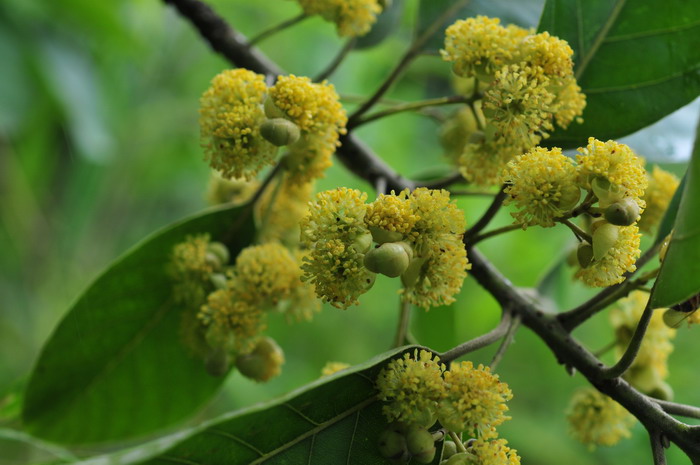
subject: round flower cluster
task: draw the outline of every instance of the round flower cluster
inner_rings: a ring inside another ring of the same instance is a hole
[[[383,10],[383,6],[387,0],[297,0],[306,15],[319,15],[325,20],[336,24],[338,35],[346,37],[356,37],[365,35],[376,21],[377,17]]]
[[[301,184],[322,176],[325,170],[330,164],[330,157],[337,147],[339,135],[344,133],[347,117],[333,86],[325,82],[316,84],[307,77],[281,76],[275,85],[268,89],[263,76],[244,69],[223,71],[213,79],[210,87],[203,95],[200,101],[200,137],[207,161],[226,178],[242,178],[248,180],[254,178],[263,167],[274,163],[278,146],[289,146],[290,155],[286,167],[296,182]]]
[[[598,445],[611,446],[617,444],[622,438],[631,437],[630,429],[635,422],[635,418],[621,405],[609,397],[592,388],[586,388],[576,392],[573,397],[567,413],[568,420],[571,434],[578,440],[593,449]]]
[[[498,376],[491,373],[488,367],[480,365],[476,367],[470,362],[453,363],[448,370],[432,352],[417,349],[411,354],[407,353],[401,358],[390,361],[379,373],[376,382],[380,400],[387,402],[383,407],[383,413],[394,429],[405,433],[409,449],[415,456],[417,451],[411,451],[413,431],[429,429],[437,420],[446,430],[458,433],[465,433],[477,440],[469,440],[466,455],[451,459],[456,463],[520,464],[517,452],[506,446],[507,441],[498,438],[496,427],[511,418],[504,414],[508,409],[505,403],[513,397],[507,385],[499,380]],[[430,461],[419,461],[426,464]]]
[[[301,225],[302,244],[309,248],[309,254],[303,266],[304,279],[314,283],[318,296],[336,307],[344,308],[357,303],[357,299],[373,285],[376,273],[402,278],[404,300],[425,308],[451,303],[461,286],[469,266],[461,236],[466,227],[463,215],[450,200],[448,192],[419,188],[411,193],[407,190],[397,194],[381,195],[370,205],[365,204],[366,195],[356,190],[340,188],[318,194]]]
[[[452,62],[455,74],[475,81],[470,87],[470,95],[478,98],[472,108],[475,115],[474,124],[468,121],[461,134],[462,144],[457,146],[452,139],[449,149],[450,157],[456,161],[466,180],[485,186],[498,183],[501,171],[508,161],[534,147],[554,129],[554,123],[564,128],[581,115],[585,104],[585,98],[575,80],[573,73],[572,50],[566,42],[544,32],[537,34],[513,25],[503,27],[497,18],[478,16],[457,22],[446,29],[445,49],[441,51],[444,60]],[[457,124],[465,123],[462,110],[456,113]],[[454,127],[455,122],[448,120],[445,132]]]
[[[646,206],[638,223],[640,230],[648,233],[652,232],[661,221],[679,184],[678,178],[672,174],[654,165],[651,174],[647,173],[648,182],[648,186],[642,198]]]
[[[646,394],[670,400],[672,393],[671,387],[664,381],[668,376],[667,360],[673,349],[673,345],[671,341],[675,336],[676,331],[665,324],[661,310],[655,310],[653,314],[638,353],[634,361],[623,377],[634,386]],[[647,303],[649,295],[640,291],[634,291],[628,298],[620,300],[610,314],[610,321],[615,331],[616,339],[615,351],[619,358],[627,348]]]
[[[503,171],[501,181],[506,184],[505,193],[509,195],[503,203],[515,205],[516,211],[511,214],[523,228],[534,225],[551,228],[558,222],[564,222],[574,230],[580,242],[577,256],[581,269],[576,273],[587,285],[603,287],[624,281],[624,273],[636,270],[635,262],[640,253],[639,247],[640,237],[637,223],[646,204],[642,197],[647,186],[647,178],[642,159],[634,154],[628,146],[612,141],[602,142],[590,137],[587,148],[580,148],[575,162],[563,155],[559,148],[547,149],[537,147],[509,162]],[[582,232],[567,220],[581,214],[597,219],[588,225],[590,232]],[[586,199],[579,205],[582,189],[587,191]]]

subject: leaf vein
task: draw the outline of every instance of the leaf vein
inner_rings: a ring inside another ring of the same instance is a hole
[[[361,411],[357,411],[356,416],[355,423],[353,429],[349,446],[347,458],[346,465],[350,465],[350,461],[352,454],[352,449],[354,442],[359,421]]]
[[[614,92],[637,89],[651,86],[659,84],[678,78],[691,73],[697,70],[700,70],[700,64],[692,68],[672,74],[656,79],[651,80],[638,83],[628,84],[617,86],[594,88],[588,88],[583,90],[584,94],[594,94],[599,93]]]
[[[291,405],[287,403],[284,403],[283,406],[284,406],[302,418],[310,423],[315,426],[317,426],[320,424],[304,414],[300,411]]]
[[[624,41],[641,38],[672,33],[694,28],[700,26],[700,20],[692,23],[649,31],[643,31],[616,36],[608,37],[602,42],[608,43]]]
[[[603,25],[599,30],[590,48],[583,57],[578,68],[575,72],[575,77],[578,81],[586,69],[588,65],[602,43],[607,34],[617,19],[627,0],[616,0],[611,12]]]
[[[262,457],[265,453],[261,451],[254,446],[240,438],[239,437],[225,431],[218,429],[207,429],[203,432],[216,435],[230,439],[242,445],[247,447]]]

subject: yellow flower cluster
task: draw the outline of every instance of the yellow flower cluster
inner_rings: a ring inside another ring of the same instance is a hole
[[[642,214],[638,224],[641,231],[651,233],[660,222],[669,205],[674,194],[679,184],[678,178],[672,174],[654,165],[652,173],[647,175],[648,179],[648,186],[642,199],[646,204],[645,210]]]
[[[389,233],[398,234],[402,238],[411,232],[419,218],[414,212],[411,204],[408,200],[410,195],[407,189],[397,195],[391,194],[392,195],[381,194],[373,203],[369,205],[365,221],[370,230],[380,230]]]
[[[363,266],[364,253],[369,247],[371,240],[364,221],[366,210],[366,195],[357,190],[345,188],[339,188],[334,190],[319,193],[312,203],[308,213],[301,223],[301,243],[309,249],[309,254],[305,257],[302,267],[304,274],[304,280],[313,283],[318,297],[339,308],[345,308],[358,303],[357,298],[373,286],[375,275]]]
[[[261,334],[267,327],[267,315],[261,308],[241,299],[239,300],[234,289],[229,287],[215,291],[208,296],[206,304],[201,307],[198,318],[206,329],[206,341],[212,349],[241,354],[250,353],[254,348]]]
[[[619,227],[617,238],[600,260],[592,260],[590,265],[581,269],[576,273],[576,277],[581,279],[586,285],[597,287],[607,287],[624,281],[624,272],[632,272],[636,270],[635,263],[640,254],[640,240],[641,236],[636,225],[629,226]]]
[[[622,438],[631,437],[630,429],[635,422],[635,418],[623,407],[617,402],[593,388],[586,388],[576,392],[573,397],[567,413],[571,434],[578,440],[593,449],[598,445],[612,446],[619,442]]]
[[[376,21],[377,17],[382,11],[383,2],[380,0],[297,0],[306,15],[320,15],[324,20],[335,23],[337,28],[338,34],[345,37],[355,37],[365,35]]]
[[[244,69],[226,70],[214,77],[209,88],[203,95],[200,101],[200,136],[206,159],[213,168],[221,172],[224,177],[252,179],[264,166],[272,163],[278,149],[262,137],[259,127],[266,120],[262,105],[267,91],[263,76]]]
[[[467,451],[469,461],[467,463],[478,465],[519,465],[521,462],[516,450],[507,446],[508,442],[504,439],[495,439],[490,441],[486,441],[482,439],[478,439],[473,441]]]
[[[577,172],[573,161],[562,154],[559,148],[548,149],[537,147],[508,163],[503,175],[503,179],[508,185],[504,192],[509,195],[503,204],[514,204],[519,211],[511,213],[517,223],[522,224],[524,228],[533,225],[538,225],[544,227],[551,227],[555,225],[554,219],[562,216],[573,208],[577,203],[580,197],[580,189],[576,183]]]
[[[554,129],[553,122],[564,129],[583,112],[586,97],[581,93],[573,75],[572,51],[566,42],[546,33],[537,34],[513,25],[502,27],[498,18],[477,17],[455,22],[446,31],[445,49],[441,51],[444,60],[453,62],[453,71],[459,76],[476,79],[471,92],[474,96],[479,94],[474,91],[483,89],[483,100],[477,100],[473,108],[476,117],[465,122],[465,114],[461,111],[456,114],[457,122],[448,122],[445,131],[459,136],[464,142],[461,148],[455,147],[456,137],[450,141],[451,158],[456,159],[462,173],[468,181],[483,185],[496,184],[500,178],[500,171],[508,161],[534,147]],[[463,133],[455,132],[454,124],[467,123]]]
[[[176,244],[172,251],[168,270],[174,282],[173,295],[175,302],[189,309],[196,309],[205,301],[207,293],[212,289],[212,275],[223,272],[228,257],[223,257],[216,254],[216,248],[226,248],[221,244],[213,245],[208,234],[189,236],[183,242]]]
[[[259,226],[258,237],[261,242],[279,242],[289,246],[297,245],[299,238],[299,220],[305,216],[308,209],[308,203],[312,197],[313,183],[298,183],[286,172],[277,186],[267,189],[255,206],[256,222]]]
[[[259,186],[259,182],[255,180],[246,181],[245,179],[228,179],[223,177],[217,172],[212,169],[206,195],[206,200],[209,205],[216,205],[230,203],[237,204],[241,204],[248,200],[252,197]]]
[[[498,376],[491,373],[488,367],[480,365],[475,368],[471,362],[453,363],[448,370],[433,354],[425,350],[420,351],[416,349],[413,354],[404,354],[403,358],[392,360],[379,373],[376,382],[380,400],[387,402],[383,407],[383,412],[388,421],[397,421],[407,424],[416,424],[429,428],[437,419],[443,427],[454,432],[464,432],[483,441],[480,445],[485,451],[490,448],[501,449],[508,457],[508,452],[500,447],[506,442],[489,444],[485,440],[498,437],[495,427],[511,418],[504,414],[508,410],[505,402],[512,398],[512,394],[507,385],[499,380]],[[473,452],[478,455],[478,448]]]
[[[669,393],[671,388],[664,381],[668,375],[667,358],[674,349],[671,341],[675,336],[676,331],[664,323],[661,310],[655,310],[636,358],[628,371],[624,374],[624,378],[643,392],[651,395],[663,393]],[[634,291],[628,298],[620,300],[610,314],[610,320],[616,334],[616,353],[618,357],[624,353],[631,339],[648,301],[649,295],[640,291]]]
[[[226,178],[241,178],[247,180],[254,178],[263,167],[273,163],[277,152],[277,147],[263,137],[263,124],[278,121],[294,127],[296,141],[290,143],[286,168],[296,183],[303,184],[322,176],[331,163],[330,159],[338,144],[339,135],[345,133],[346,115],[333,86],[327,83],[312,83],[308,77],[280,76],[276,84],[268,89],[263,76],[244,69],[223,71],[213,79],[210,87],[203,95],[200,101],[200,137],[207,161]],[[279,145],[284,143],[271,139]]]
[[[308,77],[280,76],[277,82],[269,91],[270,99],[284,116],[298,126],[301,131],[301,139],[290,146],[286,164],[287,173],[298,183],[305,183],[320,177],[331,164],[331,157],[338,145],[339,135],[346,132],[345,127],[347,116],[339,101],[339,97],[333,86],[325,81],[321,83],[313,83]]]
[[[324,377],[332,375],[338,372],[346,369],[350,367],[350,365],[346,363],[342,362],[327,362],[325,366],[321,369],[321,376]]]

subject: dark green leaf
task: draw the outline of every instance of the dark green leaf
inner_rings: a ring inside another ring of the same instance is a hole
[[[696,140],[690,164],[687,171],[678,209],[674,224],[672,238],[669,245],[650,299],[654,308],[667,307],[682,302],[700,292],[700,225],[700,164],[700,123],[696,132]]]
[[[445,21],[444,25],[429,39],[424,48],[427,52],[436,52],[444,46],[444,30],[451,24],[457,20],[478,15],[482,15],[501,18],[502,24],[515,24],[528,28],[534,27],[537,23],[538,15],[542,10],[543,0],[520,0],[516,2],[509,0],[471,0],[451,18]],[[416,35],[419,36],[424,31],[448,8],[455,3],[455,0],[420,0],[416,29]]]
[[[642,2],[619,0],[594,0],[583,2],[576,0],[547,0],[538,29],[568,41],[574,52],[575,74],[588,102],[583,116],[584,124],[572,123],[568,130],[555,132],[547,144],[568,148],[584,145],[589,136],[604,140],[620,137],[645,127],[693,100],[700,94],[700,49],[697,45],[700,34],[700,2],[683,0],[650,0]]]
[[[388,8],[383,11],[378,17],[377,21],[373,26],[369,33],[361,37],[356,42],[355,49],[363,49],[373,47],[379,44],[395,31],[401,20],[404,4],[404,0],[393,0]]]
[[[141,448],[111,456],[109,461],[99,458],[82,462],[78,465],[145,463],[152,465],[180,463],[192,465],[281,464],[390,464],[378,454],[377,437],[388,425],[381,413],[381,402],[377,400],[373,381],[388,359],[414,350],[415,346],[390,351],[360,365],[319,380],[276,401],[225,415],[204,425],[173,436],[175,441],[165,438]],[[439,446],[434,463],[438,464],[441,451]]]
[[[682,179],[672,198],[666,211],[660,223],[654,243],[655,244],[661,243],[671,232],[675,222],[683,191],[684,191],[687,177],[686,174]]]
[[[171,296],[172,284],[166,269],[173,246],[191,234],[210,233],[212,238],[227,243],[233,257],[253,240],[254,229],[250,208],[227,206],[187,219],[156,233],[128,252],[105,271],[78,299],[45,345],[31,376],[26,393],[23,416],[27,429],[34,435],[61,443],[91,443],[139,436],[178,422],[195,411],[213,395],[224,379],[208,376],[201,360],[191,355],[182,342],[181,329],[183,309],[174,305]]]
[[[33,437],[23,432],[7,428],[0,428],[0,451],[3,451],[9,455],[11,448],[10,444],[21,447],[30,449],[36,454],[57,459],[61,462],[75,462],[77,459],[71,452]],[[9,459],[12,457],[8,457],[3,454],[3,459]],[[3,443],[9,444],[3,447]]]

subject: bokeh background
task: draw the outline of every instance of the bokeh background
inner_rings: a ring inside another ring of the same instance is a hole
[[[206,207],[205,194],[209,173],[198,142],[198,99],[214,75],[228,67],[172,9],[157,1],[125,0],[121,2],[4,0],[0,7],[0,424],[22,427],[10,418],[40,348],[73,300],[110,262],[150,232]],[[510,405],[513,419],[500,429],[526,463],[577,465],[650,462],[648,439],[641,425],[635,426],[633,438],[592,452],[566,435],[565,410],[572,392],[587,383],[580,375],[568,376],[544,344],[527,329],[521,329],[497,371],[516,394]],[[318,377],[322,366],[329,360],[358,363],[390,348],[398,310],[397,282],[380,278],[374,289],[362,298],[362,306],[342,311],[328,307],[312,322],[292,325],[273,320],[269,332],[285,350],[287,361],[281,377],[259,386],[234,373],[214,401],[194,417],[190,423],[286,393]],[[409,177],[446,169],[434,120],[406,113],[360,129],[357,134],[394,168]],[[441,351],[493,328],[500,316],[496,303],[468,278],[455,305],[415,313],[411,330],[420,342]],[[565,229],[532,229],[487,241],[481,248],[517,286],[532,287],[567,254],[573,240]],[[411,39],[417,0],[405,0],[400,28],[379,46],[352,54],[331,80],[351,108],[353,96],[366,95],[382,81]],[[263,43],[263,51],[290,73],[313,76],[323,69],[342,45],[331,25],[313,17]],[[627,140],[639,153],[682,175],[699,107],[697,102]],[[216,0],[209,2],[240,31],[248,35],[299,13],[298,5],[290,1]],[[680,402],[700,405],[697,372],[697,328],[679,330],[669,380]],[[447,86],[450,67],[435,56],[420,57],[389,95],[396,100],[416,100]],[[570,280],[571,271],[561,266],[550,276],[554,305],[570,308],[592,293]],[[502,0],[489,3],[486,11],[531,27],[537,23],[542,1],[519,2]],[[43,463],[51,457],[19,442],[0,439],[0,465]],[[605,311],[575,333],[593,350],[604,346],[613,339]],[[337,164],[317,186],[321,190],[343,185],[374,192]],[[458,200],[472,224],[488,204],[488,198],[471,197]],[[488,363],[496,346],[473,353],[472,361]],[[671,449],[669,463],[689,463],[683,455]],[[509,224],[508,211],[501,211],[493,225]],[[77,452],[88,455],[99,451],[85,448]]]

